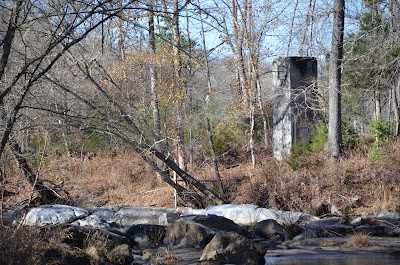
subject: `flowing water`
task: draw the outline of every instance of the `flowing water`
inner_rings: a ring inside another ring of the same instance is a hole
[[[265,265],[400,265],[400,257],[394,257],[387,254],[339,254],[335,255],[307,255],[279,257],[267,257]]]

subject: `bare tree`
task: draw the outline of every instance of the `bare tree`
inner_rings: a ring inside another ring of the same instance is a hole
[[[199,15],[200,21],[202,40],[202,44],[204,53],[204,57],[206,70],[207,86],[208,90],[207,94],[205,98],[206,104],[206,123],[207,131],[212,159],[213,163],[215,178],[216,181],[221,193],[224,193],[223,185],[222,182],[218,166],[218,162],[214,147],[214,137],[211,128],[209,110],[209,103],[211,99],[212,93],[212,87],[210,71],[209,61],[207,48],[204,27],[204,23],[201,10],[200,1],[198,0]]]
[[[110,1],[106,0],[93,3],[89,1],[68,1],[50,4],[45,1],[4,1],[1,7],[3,13],[9,16],[6,34],[2,36],[1,47],[0,78],[1,89],[0,94],[1,121],[0,131],[1,135],[0,146],[0,155],[2,155],[16,128],[18,120],[21,120],[24,104],[34,92],[38,85],[64,55],[69,50],[108,20],[115,16],[134,1],[128,1],[122,6],[115,6]],[[40,194],[48,199],[53,198],[49,189],[42,191],[44,186],[41,181],[37,179],[33,182],[33,172],[24,156],[24,152],[15,140],[11,140],[11,147],[18,163],[28,180]]]
[[[111,135],[118,138],[127,144],[157,172],[167,184],[171,185],[185,201],[194,203],[199,206],[204,206],[204,199],[210,200],[214,203],[220,204],[226,202],[178,166],[172,157],[165,154],[156,147],[147,135],[151,135],[152,127],[147,125],[143,115],[130,101],[128,97],[124,97],[122,90],[109,74],[99,61],[91,59],[92,63],[82,54],[78,57],[71,54],[77,62],[85,61],[85,67],[76,64],[80,72],[81,86],[85,85],[94,89],[93,94],[88,94],[79,87],[70,87],[59,82],[56,76],[48,76],[49,80],[60,89],[74,96],[76,100],[85,104],[86,109],[77,109],[68,115],[71,126],[79,127],[82,131],[97,132],[107,135]],[[175,182],[169,177],[168,173],[155,162],[153,158],[157,158],[197,190],[200,194],[194,193],[190,193],[186,188]],[[87,121],[89,116],[97,121],[93,125]],[[94,95],[99,98],[96,100],[91,99]]]
[[[164,146],[161,142],[162,137],[161,136],[161,123],[160,116],[159,101],[157,87],[157,71],[154,63],[150,63],[150,86],[151,102],[153,117],[154,136],[155,144],[155,148],[159,150],[165,150]],[[148,19],[149,41],[149,47],[151,55],[154,57],[156,53],[156,43],[154,13],[154,0],[149,0],[147,5],[148,9]],[[163,163],[159,160],[157,160],[158,166],[163,169]]]
[[[32,58],[27,59],[22,66],[14,72],[10,72],[11,78],[7,81],[2,80],[3,88],[0,94],[0,103],[5,112],[2,116],[4,122],[0,145],[0,155],[4,151],[4,147],[8,141],[22,105],[30,90],[56,63],[63,55],[65,52],[85,38],[89,34],[106,21],[111,18],[117,15],[121,10],[134,1],[130,1],[120,8],[110,5],[109,1],[102,1],[92,5],[91,3],[77,3],[78,7],[71,3],[71,10],[55,5],[51,6],[47,6],[48,10],[43,7],[44,3],[24,1],[14,2],[12,11],[10,13],[10,19],[9,28],[2,42],[3,49],[2,58],[2,72],[8,65],[8,58],[11,50],[15,49],[16,54],[20,53],[27,55],[25,49],[32,49]],[[31,37],[29,33],[32,31],[29,26],[36,22],[36,28],[41,24],[49,28],[50,32],[45,32],[46,36],[40,44],[42,47],[22,47],[22,52],[17,45],[13,45],[13,40],[17,27],[20,31],[18,35],[22,36],[21,42],[30,41],[22,39]],[[28,10],[19,24],[18,15],[23,7]],[[52,17],[53,13],[58,14],[58,18]],[[6,101],[10,103],[6,112]],[[80,9],[80,13],[75,11]]]
[[[326,146],[326,150],[328,154],[336,158],[340,158],[342,154],[342,136],[341,125],[342,121],[341,108],[341,73],[342,69],[343,47],[344,26],[345,0],[334,0],[333,19],[332,46],[329,61],[329,117],[328,140]]]

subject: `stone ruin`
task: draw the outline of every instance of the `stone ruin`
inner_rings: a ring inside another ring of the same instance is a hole
[[[273,149],[275,158],[279,160],[288,160],[291,150],[295,143],[300,140],[310,141],[312,127],[316,122],[316,108],[318,105],[318,89],[316,84],[317,76],[317,62],[316,58],[310,57],[287,57],[274,60],[272,66],[274,91],[273,104]]]

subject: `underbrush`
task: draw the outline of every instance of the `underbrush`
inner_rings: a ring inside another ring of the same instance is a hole
[[[360,211],[375,213],[382,211],[400,211],[400,141],[394,141],[387,145],[389,152],[384,159],[370,160],[367,149],[371,147],[371,142],[360,137],[359,149],[347,150],[341,162],[331,161],[321,153],[309,154],[301,160],[302,166],[294,170],[288,163],[279,161],[261,151],[256,155],[257,163],[255,167],[244,161],[238,161],[233,166],[220,164],[220,171],[225,192],[224,196],[232,203],[251,203],[263,207],[285,210],[301,211],[319,215],[330,213],[332,205],[345,214],[355,214]],[[173,207],[173,189],[158,178],[151,168],[133,153],[125,152],[117,155],[86,159],[60,158],[48,164],[40,173],[41,178],[61,186],[70,193],[72,204],[83,207],[125,205]],[[20,201],[28,203],[33,194],[31,188],[25,179],[15,170],[5,175],[5,191],[14,193],[10,195],[4,192],[3,201],[4,208],[11,209],[21,205]],[[219,192],[214,180],[213,168],[205,163],[201,166],[192,169],[188,172],[214,191]]]
[[[231,201],[235,203],[253,203],[263,207],[285,210],[303,211],[317,215],[329,214],[333,205],[344,215],[356,214],[361,211],[371,213],[386,211],[398,211],[400,207],[400,143],[395,141],[390,147],[390,154],[383,160],[370,161],[363,148],[358,153],[356,149],[346,154],[341,162],[332,161],[321,154],[309,154],[302,160],[303,166],[295,171],[285,162],[281,162],[271,159],[264,161],[254,170],[255,174],[246,174],[246,170],[238,168],[229,172],[224,171],[224,179],[228,180]]]
[[[24,227],[25,226],[18,227],[0,226],[0,264],[5,264],[9,265],[20,264],[42,265],[47,264],[81,264],[76,262],[78,257],[71,257],[71,262],[62,262],[62,258],[66,258],[66,256],[57,251],[55,247],[60,244],[64,236],[62,230],[55,227],[53,228],[46,228]]]
[[[26,227],[22,226],[18,227],[4,226],[0,226],[0,264],[9,265],[25,264],[34,265],[77,265],[100,264],[110,264],[107,260],[113,261],[116,257],[113,257],[112,251],[118,244],[108,239],[108,235],[103,234],[98,231],[82,230],[72,227],[65,227],[54,225],[55,226],[35,227]],[[123,264],[118,262],[113,264]]]
[[[40,257],[34,247],[37,246],[42,242],[30,229],[22,227],[19,229],[13,229],[6,227],[0,226],[0,264],[6,264],[10,265],[19,264],[40,264]]]

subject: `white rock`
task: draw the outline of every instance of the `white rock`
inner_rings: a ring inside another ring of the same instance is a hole
[[[207,215],[213,215],[222,216],[226,218],[230,219],[236,223],[242,225],[252,225],[258,222],[268,219],[272,219],[283,225],[287,224],[291,224],[299,221],[306,222],[317,220],[320,218],[311,215],[300,212],[283,211],[263,208],[250,204],[243,204],[239,205],[233,204],[226,204],[222,205],[212,206],[206,208],[205,211]]]
[[[81,226],[97,228],[110,228],[110,226],[106,221],[101,219],[97,216],[96,215],[92,215],[80,220],[78,220],[72,223],[73,225],[77,225]]]
[[[30,226],[37,226],[47,224],[59,224],[71,222],[75,218],[82,216],[88,215],[90,213],[86,210],[81,208],[71,206],[63,205],[49,205],[43,206],[37,208],[33,208],[29,210],[25,217],[23,224]]]

